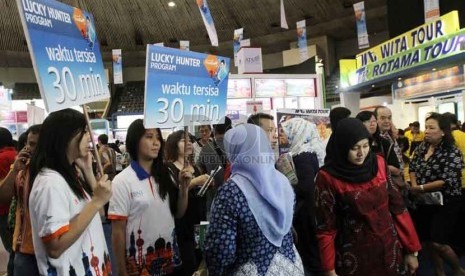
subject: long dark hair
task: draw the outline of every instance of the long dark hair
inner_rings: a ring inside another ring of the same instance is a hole
[[[80,180],[77,176],[77,171],[74,165],[69,163],[66,155],[67,149],[72,139],[79,134],[79,143],[86,132],[86,122],[83,114],[73,109],[64,109],[50,114],[45,120],[42,125],[36,149],[32,157],[30,165],[30,188],[35,179],[42,169],[46,168],[54,170],[60,174],[64,178],[71,189],[76,196],[81,199],[85,198],[84,190],[91,195],[92,190],[89,184],[84,180]]]
[[[179,141],[185,138],[185,133],[183,130],[179,130],[170,134],[167,139],[165,149],[165,161],[168,162],[174,162],[178,159],[179,155],[179,151],[178,144]],[[189,160],[192,165],[193,159],[193,153],[189,156]]]
[[[164,201],[166,197],[170,190],[173,185],[170,180],[168,170],[163,162],[163,155],[165,147],[161,132],[159,128],[155,129],[160,139],[160,149],[157,157],[153,161],[151,169],[151,174],[155,179],[159,185],[160,196]],[[138,119],[131,123],[128,129],[126,139],[126,148],[129,153],[132,160],[138,161],[139,145],[141,138],[145,135],[146,129],[143,124],[143,119]]]
[[[444,116],[438,113],[432,112],[427,117],[425,121],[425,122],[431,119],[432,119],[438,122],[438,124],[439,128],[443,131],[444,135],[442,139],[442,145],[446,147],[452,147],[455,143],[454,139],[452,135],[450,123],[448,119]]]

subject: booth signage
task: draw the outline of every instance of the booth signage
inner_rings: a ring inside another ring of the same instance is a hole
[[[341,87],[345,88],[373,81],[423,65],[430,63],[465,52],[465,29],[459,29],[458,11],[453,11],[435,20],[418,27],[406,33],[388,41],[358,55],[355,60],[340,60],[341,70]]]
[[[97,38],[94,21],[91,14],[81,10],[53,0],[47,0],[25,1],[17,0],[20,15],[39,88],[48,113],[74,106],[110,98],[110,93]]]
[[[374,63],[371,63],[365,67],[358,69],[356,73],[359,83],[379,78],[417,66],[433,62],[456,54],[464,51],[465,35],[465,28],[457,33],[442,37],[428,43],[422,44],[420,46]]]
[[[424,24],[410,31],[396,37],[361,53],[356,56],[357,64],[357,68],[364,67],[372,63],[375,63],[380,61],[403,53],[409,50],[413,49],[442,37],[456,33],[460,29],[458,11],[453,11],[433,21]]]
[[[305,119],[314,124],[318,134],[320,140],[325,144],[327,143],[331,134],[331,130],[330,121],[329,117],[330,109],[278,109],[277,112],[278,129],[279,139],[279,153],[280,155],[285,153],[289,151],[290,146],[287,135],[283,135],[284,133],[283,129],[281,124],[285,121],[289,120],[293,118],[301,118]]]
[[[184,126],[211,124],[217,124],[226,114],[226,103],[230,62],[229,58],[151,45],[147,45],[144,115],[144,123],[146,128],[168,128]]]
[[[424,97],[443,92],[458,90],[465,86],[464,65],[459,65],[453,67],[421,75],[413,78],[403,79],[393,83],[392,88],[395,98],[403,100],[413,98]]]
[[[263,73],[263,68],[262,53],[261,48],[242,47],[239,51],[237,55],[238,61],[238,74],[251,73]]]

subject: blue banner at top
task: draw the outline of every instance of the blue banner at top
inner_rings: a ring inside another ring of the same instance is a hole
[[[28,45],[42,97],[49,112],[108,98],[110,97],[107,78],[105,73],[93,18],[91,14],[81,10],[53,0],[17,0],[19,10]]]
[[[146,74],[144,109],[145,127],[150,128],[160,127],[165,128],[218,123],[226,114],[226,103],[228,80],[230,64],[230,59],[223,57],[170,48],[147,45]]]

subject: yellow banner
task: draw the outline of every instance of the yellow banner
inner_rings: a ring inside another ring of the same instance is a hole
[[[357,78],[355,73],[356,69],[356,60],[354,59],[341,59],[343,60],[339,60],[340,72],[340,87],[342,88],[346,88],[352,85],[356,84],[356,79],[351,81],[351,77],[352,78]]]
[[[393,56],[409,50],[436,39],[443,36],[455,33],[460,29],[458,11],[453,11],[437,19],[424,24],[403,34],[396,37],[359,54],[356,57],[356,67],[357,69]]]

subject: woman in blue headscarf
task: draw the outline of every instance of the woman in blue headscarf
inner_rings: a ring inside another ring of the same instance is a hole
[[[293,215],[294,193],[287,178],[275,169],[275,157],[265,133],[260,127],[249,124],[244,124],[228,131],[225,136],[225,150],[231,164],[232,173],[230,178],[225,184],[221,186],[212,207],[210,222],[206,236],[205,251],[207,265],[210,275],[292,275],[298,276],[304,274],[301,260],[294,246],[291,231]]]

